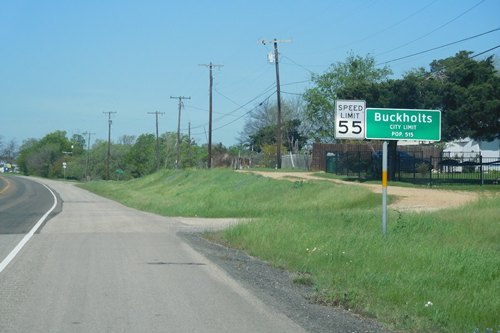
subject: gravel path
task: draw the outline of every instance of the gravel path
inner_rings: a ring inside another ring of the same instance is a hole
[[[396,200],[388,206],[391,209],[401,211],[433,211],[446,208],[452,208],[457,207],[478,199],[480,194],[473,192],[455,191],[427,188],[416,188],[392,186],[388,186],[388,194],[396,196]],[[314,173],[306,172],[284,172],[262,171],[249,171],[249,172],[267,177],[278,179],[283,179],[292,181],[303,180],[320,180],[333,182],[339,184],[359,186],[368,188],[375,193],[382,193],[382,185],[343,181],[336,179],[330,179],[316,176]]]

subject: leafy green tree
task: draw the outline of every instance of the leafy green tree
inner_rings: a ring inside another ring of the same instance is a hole
[[[296,119],[285,121],[282,125],[282,133],[284,137],[282,141],[283,146],[287,148],[290,151],[300,150],[306,142],[307,138],[300,128],[301,124],[300,120]],[[276,126],[273,124],[261,128],[254,134],[250,136],[249,143],[255,152],[261,152],[264,145],[276,145]]]
[[[175,164],[176,160],[176,156],[177,132],[166,132],[161,135],[162,148],[161,149],[163,163],[165,168],[169,169],[173,169],[177,166]]]
[[[83,135],[79,134],[74,134],[70,140],[72,147],[71,151],[73,156],[77,156],[81,155],[85,153],[86,141]]]
[[[263,147],[266,145],[271,145],[276,143],[276,125],[268,125],[259,129],[257,132],[250,136],[248,143],[249,146],[252,147],[252,151],[261,152]]]
[[[443,121],[442,126],[443,140],[449,140],[468,137],[479,140],[489,141],[500,137],[500,79],[495,68],[493,57],[489,57],[483,60],[476,60],[470,57],[472,52],[462,51],[453,56],[445,59],[432,61],[428,77],[435,82],[432,88],[427,89],[440,97]]]
[[[123,180],[132,178],[131,168],[129,166],[126,159],[127,154],[132,147],[131,145],[126,145],[112,142],[111,144],[110,173],[110,178]],[[89,153],[89,173],[92,179],[106,179],[106,174],[107,155],[108,147],[108,141],[97,139]],[[116,172],[120,170],[120,174]]]
[[[60,170],[59,166],[55,162],[59,160],[62,156],[60,146],[54,143],[47,143],[40,146],[37,151],[32,154],[28,157],[28,161],[29,169],[33,175],[44,177],[52,177],[56,176],[57,171]]]
[[[154,134],[141,134],[137,139],[134,145],[130,149],[127,153],[125,157],[126,162],[131,173],[135,178],[143,176],[152,173],[156,170],[156,138]]]
[[[62,173],[59,172],[60,166],[55,162],[60,162],[61,158],[66,154],[70,154],[73,146],[66,136],[66,131],[56,131],[48,134],[39,140],[32,139],[27,141],[21,146],[18,161],[18,163],[23,173],[30,175],[34,175],[44,177],[62,177]]]
[[[470,58],[470,52],[461,51],[454,56],[431,62],[429,72],[421,68],[409,72],[400,79],[390,80],[373,85],[369,92],[364,91],[368,106],[373,107],[384,107],[418,109],[438,109],[442,111],[442,140],[446,141],[468,137],[478,140],[490,140],[500,137],[500,80],[491,57],[480,61]]]
[[[357,98],[375,101],[378,93],[376,84],[386,81],[391,72],[388,67],[378,68],[375,67],[375,59],[368,55],[365,57],[349,55],[344,62],[339,62],[332,64],[326,73],[319,75],[313,75],[312,80],[315,86],[305,91],[304,98],[306,102],[306,108],[305,113],[307,118],[312,126],[312,135],[315,141],[330,141],[334,140],[334,113],[335,101],[338,99],[350,99]],[[370,92],[373,96],[364,95],[364,92]]]

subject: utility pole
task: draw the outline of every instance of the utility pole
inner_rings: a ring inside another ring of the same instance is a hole
[[[90,152],[90,147],[91,135],[95,135],[97,133],[85,132],[84,131],[83,135],[88,135],[87,146],[87,152],[86,165],[85,170],[86,180],[89,181],[89,175],[88,171]]]
[[[103,112],[103,113],[108,115],[108,149],[107,153],[106,172],[106,179],[109,180],[110,178],[110,174],[109,170],[111,153],[111,127],[112,123],[111,116],[112,114],[116,114],[118,112],[111,112],[107,111],[109,112]]]
[[[160,112],[157,111],[153,112],[148,112],[148,114],[155,114],[156,116],[156,161],[157,171],[161,170],[160,169],[160,157],[159,140],[158,121],[158,116],[164,114],[164,112]]]
[[[208,64],[201,64],[200,66],[210,67],[209,68],[209,123],[208,144],[208,166],[209,170],[211,168],[212,154],[212,99],[213,81],[212,68],[215,67],[221,68],[224,65],[216,65],[211,62]]]
[[[273,39],[272,44],[273,42],[274,48],[274,58],[276,73],[277,98],[277,112],[276,135],[276,143],[277,147],[276,156],[276,168],[281,170],[281,151],[282,139],[281,126],[282,128],[281,121],[281,104],[280,89],[279,66],[279,59],[278,55],[279,55],[277,43],[290,42],[292,41],[288,40],[281,40]],[[271,41],[262,40],[261,42],[265,45]]]
[[[176,161],[175,166],[176,164],[176,169],[178,169],[180,164],[180,127],[181,111],[183,104],[182,100],[185,99],[191,99],[191,97],[177,96],[178,97],[170,96],[171,99],[178,99],[178,121],[177,138]]]
[[[188,150],[189,162],[189,166],[192,167],[192,161],[191,144],[191,124],[192,123],[188,122]]]

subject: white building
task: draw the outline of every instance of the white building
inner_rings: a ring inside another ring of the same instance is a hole
[[[481,157],[492,158],[500,158],[500,139],[496,139],[490,142],[484,141],[476,141],[469,138],[457,140],[447,143],[444,152],[459,156],[463,153],[481,153]]]

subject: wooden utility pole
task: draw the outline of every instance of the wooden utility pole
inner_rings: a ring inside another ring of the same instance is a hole
[[[87,146],[87,154],[85,172],[86,180],[89,181],[90,179],[88,171],[89,166],[90,148],[91,135],[95,135],[97,133],[85,132],[84,131],[83,135],[88,135]]]
[[[277,98],[277,111],[276,134],[276,143],[277,147],[276,154],[276,168],[281,170],[281,153],[282,139],[281,126],[282,128],[281,121],[282,116],[281,113],[281,105],[280,88],[279,65],[279,55],[277,43],[290,42],[290,40],[281,40],[273,39],[272,44],[273,42],[274,48],[274,58],[276,73]],[[269,41],[261,40],[262,44],[266,45]]]
[[[170,96],[171,99],[178,99],[178,126],[177,133],[176,156],[176,160],[175,165],[177,170],[178,169],[180,164],[180,128],[181,110],[183,105],[182,100],[185,99],[191,99],[191,97],[178,96],[176,97]]]
[[[108,148],[107,153],[106,172],[106,179],[109,180],[110,180],[110,173],[109,166],[110,168],[111,148],[111,127],[112,123],[111,116],[112,114],[116,114],[118,112],[111,112],[107,111],[109,112],[103,112],[103,113],[108,115]]]
[[[207,165],[209,169],[211,168],[212,156],[212,99],[213,81],[212,68],[214,67],[218,67],[220,68],[224,66],[222,65],[216,65],[211,62],[208,64],[203,64],[199,66],[202,66],[209,67],[209,123],[208,144],[208,163]]]
[[[189,163],[189,167],[192,167],[192,161],[191,144],[191,124],[192,123],[188,122],[188,151]]]
[[[158,116],[164,114],[164,112],[160,112],[157,111],[153,112],[148,112],[148,114],[155,114],[156,118],[156,166],[158,172],[160,169],[160,157],[159,138],[158,120]]]

